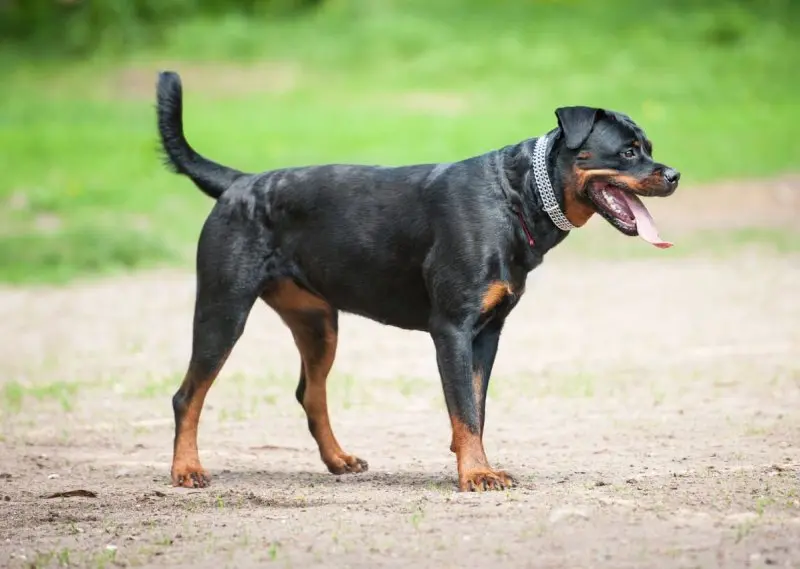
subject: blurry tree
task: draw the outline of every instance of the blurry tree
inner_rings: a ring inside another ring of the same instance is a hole
[[[119,46],[155,39],[160,28],[179,18],[202,14],[211,16],[228,12],[238,12],[250,15],[270,14],[284,14],[315,6],[323,0],[0,0],[0,42],[15,42],[58,50],[63,53],[88,51],[109,37],[116,39],[113,43]]]

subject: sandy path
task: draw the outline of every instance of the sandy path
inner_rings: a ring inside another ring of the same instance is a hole
[[[265,307],[254,310],[244,336],[211,393],[201,427],[201,455],[215,480],[207,491],[182,491],[167,486],[172,432],[170,400],[187,360],[194,283],[192,274],[162,272],[54,289],[7,289],[0,291],[0,368],[3,383],[0,462],[0,566],[181,566],[247,566],[267,562],[285,567],[464,567],[691,567],[800,566],[800,261],[793,257],[772,258],[752,254],[725,261],[582,262],[553,258],[531,277],[526,295],[504,333],[490,395],[486,447],[491,459],[518,476],[522,487],[508,492],[473,495],[455,493],[455,469],[431,342],[425,335],[386,328],[354,317],[344,317],[331,391],[333,425],[344,446],[370,461],[369,474],[337,478],[325,473],[293,393],[299,361],[288,332]],[[79,488],[95,491],[98,497],[43,499],[42,494]]]

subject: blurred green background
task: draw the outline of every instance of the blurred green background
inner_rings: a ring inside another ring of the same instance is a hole
[[[156,71],[168,68],[180,72],[184,82],[186,133],[194,148],[214,159],[245,170],[335,161],[393,164],[455,160],[538,135],[554,126],[556,106],[579,104],[609,107],[629,113],[654,140],[656,157],[680,168],[685,191],[702,191],[702,182],[766,176],[800,170],[800,100],[800,2],[789,0],[593,0],[237,0],[0,0],[0,280],[7,282],[62,282],[75,277],[164,264],[191,265],[196,237],[212,203],[189,183],[163,170],[158,153],[153,99]],[[794,233],[748,230],[725,242],[762,240],[796,252],[800,241]]]

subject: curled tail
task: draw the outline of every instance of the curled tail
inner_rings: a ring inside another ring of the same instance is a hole
[[[182,85],[178,73],[166,71],[159,74],[157,86],[157,111],[159,132],[166,165],[175,172],[187,176],[207,195],[217,200],[234,181],[245,174],[237,170],[223,166],[205,158],[196,152],[188,143],[183,132],[182,109]]]

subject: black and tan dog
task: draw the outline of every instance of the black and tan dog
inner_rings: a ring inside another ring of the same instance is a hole
[[[302,362],[296,394],[325,465],[332,474],[367,471],[367,462],[343,450],[332,431],[327,408],[326,382],[337,348],[337,317],[340,311],[356,314],[390,326],[428,332],[434,342],[439,372],[452,427],[451,449],[456,455],[460,490],[499,489],[513,485],[511,476],[490,466],[483,447],[486,394],[504,321],[522,296],[528,273],[542,262],[544,255],[597,212],[626,236],[638,235],[660,247],[670,246],[659,239],[651,218],[637,196],[669,196],[677,188],[679,172],[653,160],[651,143],[630,117],[597,108],[568,107],[555,110],[559,125],[546,135],[457,162],[396,167],[328,165],[280,169],[256,174],[246,173],[207,160],[192,149],[183,135],[181,82],[177,73],[163,72],[158,79],[158,126],[168,165],[191,180],[216,202],[202,229],[197,250],[197,284],[191,359],[185,379],[173,398],[176,427],[171,477],[176,486],[205,487],[210,479],[199,460],[197,444],[198,422],[206,394],[241,334],[251,308],[259,298],[277,312],[293,334]]]

